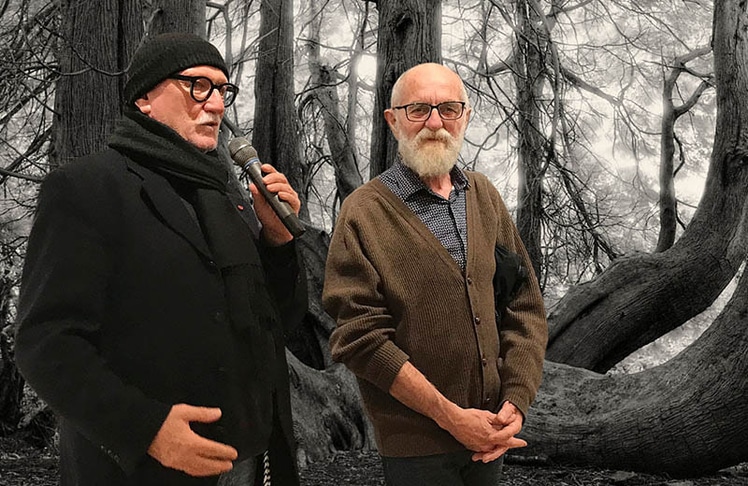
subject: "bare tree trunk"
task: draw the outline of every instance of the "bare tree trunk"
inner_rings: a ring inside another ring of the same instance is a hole
[[[206,15],[205,17],[206,4],[205,0],[155,0],[151,7],[151,22],[148,33],[150,35],[169,32],[190,32],[202,37],[206,37]]]
[[[533,269],[539,281],[543,280],[542,274],[541,223],[543,202],[542,197],[543,180],[546,162],[545,141],[541,108],[539,104],[542,94],[545,77],[545,64],[544,53],[547,48],[547,37],[542,28],[538,28],[540,12],[536,12],[530,2],[523,0],[518,0],[516,7],[517,31],[515,35],[515,65],[514,78],[517,91],[518,123],[518,169],[519,173],[517,217],[517,227],[533,264]]]
[[[393,84],[400,75],[409,68],[424,62],[441,62],[441,3],[427,0],[381,0],[377,2],[379,13],[379,34],[377,43],[378,61],[376,79],[376,94],[373,113],[373,124],[371,142],[370,178],[376,177],[393,164],[397,155],[397,144],[384,119],[383,113],[390,105],[390,97]]]
[[[677,172],[674,161],[676,151],[675,146],[676,138],[675,125],[679,117],[687,113],[698,101],[701,95],[709,86],[707,80],[703,81],[697,89],[686,102],[676,107],[673,99],[677,81],[686,70],[686,62],[711,52],[711,48],[702,48],[680,57],[675,60],[664,82],[663,91],[663,112],[661,126],[661,144],[659,184],[660,188],[659,202],[660,230],[655,252],[661,252],[670,248],[675,241],[678,221],[677,212],[677,197],[675,191],[674,180]]]
[[[307,46],[311,76],[311,82],[312,96],[319,107],[324,121],[324,129],[330,153],[329,160],[335,171],[335,177],[339,201],[341,202],[354,190],[363,184],[363,180],[358,168],[357,158],[352,141],[349,137],[346,128],[348,124],[340,112],[341,101],[338,95],[337,87],[342,79],[333,68],[322,64],[319,51],[320,41],[320,28],[324,18],[321,11],[313,13],[313,17],[310,21],[312,34]],[[349,112],[347,117],[355,117],[355,113]]]
[[[58,50],[62,75],[57,84],[55,98],[55,158],[51,165],[61,165],[73,158],[103,149],[107,139],[113,128],[121,107],[121,77],[126,68],[130,51],[136,44],[131,40],[140,38],[140,13],[134,1],[103,0],[96,2],[77,0],[61,0],[62,33]]]
[[[748,401],[744,400],[748,393],[748,303],[748,272],[744,272],[731,301],[707,331],[683,352],[665,364],[637,374],[604,376],[581,369],[546,362],[544,383],[532,408],[523,435],[530,445],[519,454],[545,456],[558,463],[668,474],[677,477],[704,475],[748,460],[748,420]]]
[[[639,255],[619,260],[612,265],[596,280],[571,290],[549,315],[549,343],[546,359],[603,372],[632,352],[680,325],[709,306],[730,281],[745,258],[748,233],[748,216],[744,208],[748,193],[748,144],[743,127],[748,126],[748,102],[744,94],[748,91],[748,40],[742,33],[746,26],[741,8],[735,0],[715,1],[713,45],[717,100],[717,117],[713,152],[703,197],[691,222],[675,245],[665,252],[651,255]]]
[[[262,0],[260,9],[261,15],[259,51],[256,67],[255,90],[255,105],[253,143],[261,160],[272,165],[287,176],[290,183],[302,196],[302,216],[308,220],[308,212],[303,195],[305,175],[300,146],[300,132],[295,107],[293,40],[293,0]]]
[[[12,355],[10,334],[12,334],[12,328],[9,322],[12,290],[15,284],[9,276],[0,274],[0,438],[16,429],[22,416],[21,406],[23,394],[24,382],[16,366]]]

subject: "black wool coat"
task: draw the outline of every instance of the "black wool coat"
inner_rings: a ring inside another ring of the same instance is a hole
[[[274,327],[275,352],[282,365],[275,368],[274,414],[269,414],[264,402],[248,403],[229,390],[252,390],[252,381],[237,383],[249,347],[237,340],[228,321],[223,282],[200,229],[188,206],[163,177],[141,166],[111,148],[68,164],[48,175],[41,188],[36,217],[28,245],[21,290],[15,350],[18,367],[29,383],[60,417],[61,485],[215,485],[216,478],[194,478],[162,466],[145,453],[173,404],[181,403],[222,408],[225,412],[237,407],[257,408],[250,417],[275,416],[260,423],[238,424],[227,421],[228,412],[215,424],[200,424],[200,434],[229,444],[232,434],[253,434],[261,443],[270,440],[275,485],[298,485],[283,334],[285,329]],[[298,322],[307,308],[305,283],[294,243],[278,248],[268,248],[258,243],[267,282],[285,324]],[[237,199],[237,207],[246,217],[251,209]]]

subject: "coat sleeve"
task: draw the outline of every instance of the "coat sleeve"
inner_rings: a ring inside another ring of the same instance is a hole
[[[114,270],[112,249],[116,242],[111,241],[113,222],[111,203],[103,192],[87,187],[65,171],[60,170],[49,174],[41,188],[34,225],[28,243],[19,301],[15,349],[17,365],[28,382],[48,405],[92,443],[110,456],[126,472],[131,472],[144,455],[170,409],[170,405],[146,397],[140,390],[123,382],[108,366],[100,348],[100,331],[105,324],[107,295]]]
[[[300,253],[298,244],[295,239],[287,244],[280,247],[259,246],[269,290],[277,304],[285,333],[290,333],[299,325],[308,309],[308,294],[306,273]]]
[[[323,294],[323,305],[330,316],[336,321],[337,325],[330,338],[332,356],[335,361],[342,362],[357,376],[370,382],[386,393],[403,365],[410,357],[394,343],[395,325],[381,289],[381,278],[362,247],[361,240],[353,225],[346,224],[346,211],[341,211],[329,248],[326,264]]]

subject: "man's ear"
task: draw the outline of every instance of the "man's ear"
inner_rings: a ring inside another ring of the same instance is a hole
[[[148,116],[151,110],[151,105],[147,93],[140,98],[135,101],[135,104],[142,113]]]
[[[395,137],[396,139],[398,136],[398,132],[396,126],[396,121],[395,117],[394,110],[389,108],[384,111],[384,116],[387,123],[390,129]]]

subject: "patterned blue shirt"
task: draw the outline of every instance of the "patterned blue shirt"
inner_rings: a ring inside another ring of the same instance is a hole
[[[435,193],[424,184],[415,172],[398,161],[390,168],[379,176],[380,180],[412,210],[442,244],[464,272],[466,267],[467,229],[466,200],[465,192],[469,187],[468,179],[456,165],[450,173],[453,187],[448,200]]]

